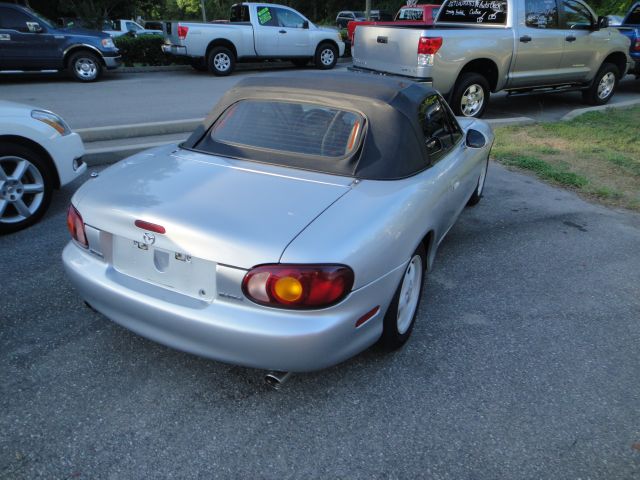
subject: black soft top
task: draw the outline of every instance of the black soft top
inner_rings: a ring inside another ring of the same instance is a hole
[[[315,71],[249,77],[242,80],[225,94],[202,124],[181,146],[185,148],[225,155],[206,133],[225,110],[239,101],[248,99],[314,103],[339,109],[355,111],[364,116],[366,121],[366,132],[360,149],[349,157],[332,162],[331,168],[327,168],[327,160],[317,158],[271,151],[258,152],[253,149],[235,148],[229,156],[250,160],[365,179],[384,180],[404,178],[423,170],[428,163],[421,125],[419,123],[418,108],[424,97],[437,93],[434,89],[408,80],[357,72],[332,72],[320,75]]]

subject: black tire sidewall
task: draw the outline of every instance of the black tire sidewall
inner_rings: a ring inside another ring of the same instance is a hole
[[[403,346],[409,338],[414,328],[416,317],[420,307],[422,296],[422,292],[419,296],[415,311],[409,327],[406,332],[400,334],[397,327],[397,316],[400,294],[406,270],[409,266],[407,263],[407,267],[403,270],[402,277],[383,320],[383,332],[379,342],[385,349],[394,350]],[[422,261],[422,274],[420,277],[420,292],[421,292],[426,278],[427,260],[427,253],[422,242],[411,255],[409,261],[416,255],[419,255]]]
[[[35,213],[23,221],[15,223],[4,223],[0,222],[0,234],[12,233],[26,228],[36,223],[41,219],[48,209],[51,202],[53,187],[53,173],[48,162],[32,149],[25,146],[11,143],[0,143],[0,157],[7,156],[14,156],[26,159],[36,167],[42,176],[44,183],[44,196],[41,205]]]
[[[71,55],[69,59],[68,66],[74,78],[79,81],[83,82],[88,83],[96,81],[101,77],[102,71],[102,65],[100,60],[95,54],[88,52],[78,52]],[[97,67],[97,71],[96,76],[92,79],[86,79],[78,75],[75,68],[75,62],[80,58],[89,58],[93,60]]]
[[[589,89],[584,91],[583,96],[587,104],[594,105],[603,105],[609,102],[617,90],[620,74],[616,65],[609,63],[604,63],[600,68],[594,79],[592,84]],[[615,78],[614,86],[610,94],[606,98],[602,99],[598,97],[597,90],[601,79],[609,72],[613,73]]]
[[[490,89],[489,84],[485,77],[480,74],[472,72],[468,72],[461,75],[455,86],[453,94],[451,98],[451,106],[455,114],[459,116],[466,116],[462,113],[461,102],[462,96],[468,87],[473,84],[479,84],[483,89],[484,97],[482,107],[475,116],[466,118],[479,118],[483,115],[490,98]]]
[[[217,47],[212,49],[208,56],[207,65],[210,72],[217,76],[228,76],[234,71],[236,62],[235,57],[229,49],[225,47]],[[223,53],[227,55],[230,60],[230,64],[229,68],[225,71],[221,71],[215,68],[214,61],[215,56],[220,53]]]
[[[315,66],[319,69],[324,70],[328,70],[334,68],[337,63],[338,59],[338,50],[333,44],[324,42],[326,43],[322,43],[317,47],[316,52],[314,59]],[[321,60],[321,56],[322,52],[327,49],[331,49],[334,55],[334,59],[331,65],[324,65]]]
[[[478,204],[483,196],[484,188],[486,184],[486,176],[488,172],[488,167],[489,159],[488,156],[484,163],[485,179],[482,188],[480,192],[478,191],[480,187],[480,177],[478,178],[478,182],[475,190],[474,191],[467,204],[469,206],[473,206]]]

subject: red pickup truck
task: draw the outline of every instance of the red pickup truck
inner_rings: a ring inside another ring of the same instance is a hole
[[[411,6],[407,5],[400,8],[395,17],[393,22],[369,21],[350,21],[347,26],[348,32],[348,39],[353,45],[353,38],[356,27],[360,25],[377,25],[381,26],[392,25],[412,25],[425,24],[429,25],[433,24],[439,11],[440,5],[434,4],[423,4]]]

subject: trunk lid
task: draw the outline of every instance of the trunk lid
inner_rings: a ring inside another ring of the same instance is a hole
[[[166,234],[155,234],[154,247],[208,261],[248,269],[258,264],[278,262],[287,244],[331,204],[350,190],[351,179],[229,159],[182,150],[172,153],[172,149],[164,147],[152,153],[141,153],[102,172],[99,177],[89,181],[74,195],[73,202],[87,225],[113,236],[112,246],[118,238],[129,243],[142,242],[146,230],[135,226],[134,221],[140,220],[160,225],[166,229]]]

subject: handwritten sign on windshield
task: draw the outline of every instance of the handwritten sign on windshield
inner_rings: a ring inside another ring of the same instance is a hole
[[[499,24],[501,25],[506,23],[507,9],[507,0],[451,0],[444,5],[439,18],[439,22],[451,22],[462,23],[485,24],[492,25]]]

